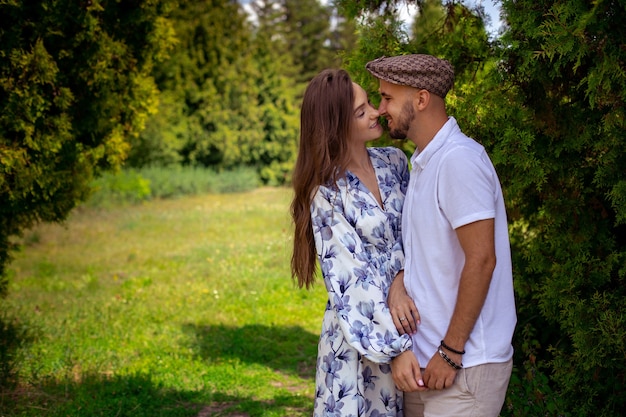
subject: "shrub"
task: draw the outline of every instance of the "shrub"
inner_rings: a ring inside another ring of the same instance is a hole
[[[172,166],[170,167],[150,167],[138,169],[128,169],[113,173],[106,173],[93,182],[93,193],[85,205],[93,207],[109,207],[121,204],[134,204],[155,198],[172,198],[180,196],[207,193],[226,193],[246,191],[256,188],[259,182],[256,172],[251,168],[241,168],[229,171],[217,172],[208,168]]]

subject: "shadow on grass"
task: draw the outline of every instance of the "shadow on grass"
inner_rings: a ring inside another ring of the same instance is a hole
[[[27,321],[7,314],[0,304],[0,390],[8,389],[16,384],[15,376],[16,372],[15,355],[19,348],[31,342],[35,336],[36,332]]]
[[[97,374],[87,374],[81,376],[79,381],[69,380],[42,382],[34,386],[24,386],[4,393],[0,402],[0,415],[41,416],[54,417],[59,416],[118,416],[151,417],[155,416],[168,417],[190,417],[196,415],[200,407],[194,404],[198,392],[181,392],[163,388],[155,384],[146,375],[113,377]]]
[[[269,326],[253,324],[240,327],[217,325],[200,326],[195,324],[187,324],[184,329],[195,341],[196,345],[192,347],[202,359],[215,360],[226,357],[237,358],[246,363],[258,363],[288,374],[296,375],[305,379],[313,379],[315,375],[315,367],[319,335],[313,334],[298,326],[283,327],[279,326]]]
[[[99,374],[82,375],[80,381],[68,380],[43,383],[36,386],[16,388],[9,390],[0,390],[0,416],[57,417],[176,417],[260,416],[275,413],[288,413],[285,415],[295,415],[310,406],[310,399],[302,396],[286,394],[278,395],[270,401],[260,401],[244,396],[235,396],[222,393],[211,393],[204,391],[188,391],[165,388],[152,381],[149,375],[142,375],[109,377]]]
[[[34,385],[19,384],[13,377],[16,371],[13,356],[18,348],[31,340],[33,330],[27,324],[0,314],[0,369],[4,383],[0,385],[0,417],[7,417],[127,417],[252,417],[266,415],[309,415],[307,411],[311,406],[311,399],[297,393],[281,392],[268,401],[261,401],[249,396],[206,391],[178,390],[165,387],[153,381],[150,375],[113,376],[92,373],[69,375],[62,379],[41,380]],[[240,327],[187,325],[184,329],[194,337],[193,347],[199,356],[207,360],[216,360],[226,357],[236,357],[247,363],[259,363],[282,372],[309,379],[314,377],[318,336],[310,333],[299,327],[283,327],[252,325]]]

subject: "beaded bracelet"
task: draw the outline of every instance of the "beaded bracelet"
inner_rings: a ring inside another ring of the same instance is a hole
[[[456,350],[448,346],[444,341],[445,340],[441,340],[440,345],[444,348],[451,352],[459,355],[463,355],[466,353],[465,350],[461,351]]]
[[[441,357],[452,367],[457,370],[461,370],[463,366],[462,362],[460,365],[456,363],[447,356],[440,346],[438,349],[438,352]]]

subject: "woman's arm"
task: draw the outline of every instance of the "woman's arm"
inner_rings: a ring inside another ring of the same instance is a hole
[[[407,294],[404,284],[404,270],[401,270],[396,276],[390,287],[389,294],[387,300],[393,321],[400,335],[406,333],[413,334],[417,331],[417,327],[420,323],[420,317],[419,312],[411,297]]]
[[[365,357],[374,362],[387,364],[394,357],[411,348],[412,342],[408,335],[401,335],[397,332],[386,301],[386,288],[387,260],[383,266],[378,259],[371,259],[359,235],[346,217],[344,204],[335,200],[341,197],[335,192],[321,187],[314,199],[312,213],[315,240],[323,277],[327,290],[331,307],[336,313],[341,331],[350,345]]]

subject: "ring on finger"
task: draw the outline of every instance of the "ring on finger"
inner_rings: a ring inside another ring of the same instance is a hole
[[[398,319],[400,320],[398,321],[402,321],[400,322],[405,321],[407,320],[406,317],[402,317]]]

